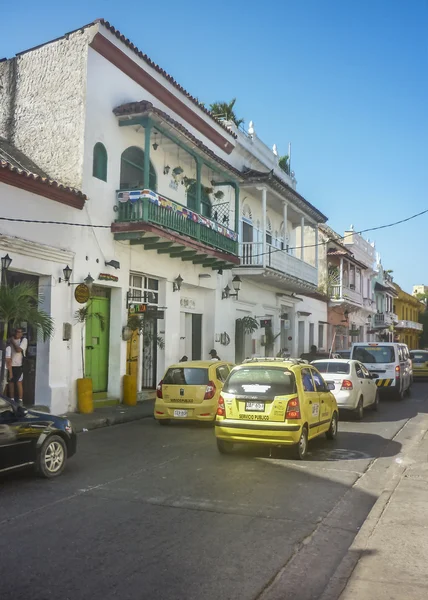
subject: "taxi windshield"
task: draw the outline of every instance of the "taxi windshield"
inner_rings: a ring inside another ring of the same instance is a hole
[[[290,371],[280,367],[243,367],[231,372],[223,391],[235,395],[245,395],[265,397],[272,397],[280,395],[288,395],[296,392],[296,386],[294,374]]]

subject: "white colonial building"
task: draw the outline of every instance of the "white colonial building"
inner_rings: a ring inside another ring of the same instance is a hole
[[[13,259],[7,276],[15,282],[26,278],[37,283],[56,325],[55,335],[47,344],[31,338],[35,382],[27,400],[49,405],[53,411],[73,410],[76,405],[76,379],[82,376],[81,328],[74,316],[80,306],[73,292],[79,283],[92,277],[90,311],[104,316],[105,328],[94,318],[86,323],[84,333],[85,371],[92,379],[96,399],[120,398],[123,374],[136,373],[139,389],[154,388],[165,368],[185,354],[192,359],[206,358],[213,347],[221,357],[233,361],[252,355],[276,353],[285,348],[294,355],[307,351],[312,343],[327,348],[327,304],[318,291],[318,224],[327,218],[296,191],[295,181],[279,168],[277,152],[266,147],[257,137],[253,127],[245,133],[230,124],[217,121],[209,111],[111,25],[101,20],[0,64],[0,86],[7,91],[0,99],[0,132],[1,142],[0,199],[3,215],[12,220],[0,222],[0,245]],[[145,315],[144,334],[125,342],[124,329],[131,315]],[[72,270],[69,282],[63,280],[67,266]],[[26,189],[22,182],[35,184]]]

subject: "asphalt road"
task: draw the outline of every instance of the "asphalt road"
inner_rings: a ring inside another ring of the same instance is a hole
[[[341,421],[338,439],[334,443],[321,438],[311,443],[309,459],[300,463],[281,451],[243,449],[230,456],[218,455],[212,428],[182,424],[161,428],[151,419],[79,434],[78,454],[72,459],[62,477],[54,481],[39,480],[28,473],[14,474],[0,480],[0,600],[90,599],[95,600],[126,599],[211,600],[284,599],[307,600],[319,597],[384,486],[388,467],[399,457],[408,420],[428,410],[428,383],[414,384],[412,397],[403,401],[382,400],[379,413],[368,412],[361,423],[349,418]]]

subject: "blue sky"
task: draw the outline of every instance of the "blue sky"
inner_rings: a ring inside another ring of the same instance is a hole
[[[288,141],[292,141],[292,166],[298,181],[298,190],[329,217],[329,225],[341,233],[352,224],[358,230],[395,221],[428,208],[428,0],[380,0],[287,0],[275,1],[233,0],[210,3],[193,0],[150,2],[130,0],[126,2],[75,0],[71,3],[24,0],[2,6],[0,28],[0,57],[9,57],[20,51],[62,35],[99,17],[105,17],[193,94],[206,103],[237,97],[237,113],[247,121],[254,120],[257,134],[269,145],[277,143],[280,153],[287,153]],[[409,292],[415,283],[428,283],[427,254],[428,214],[404,225],[366,235],[377,244],[385,268],[393,268],[395,280]]]

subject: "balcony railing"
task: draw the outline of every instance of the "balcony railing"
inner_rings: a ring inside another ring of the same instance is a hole
[[[300,259],[295,257],[283,250],[281,250],[267,243],[264,257],[263,243],[259,242],[245,242],[240,244],[241,265],[249,267],[263,267],[264,261],[267,268],[270,268],[284,274],[292,276],[314,285],[318,285],[318,272],[316,268]]]
[[[396,328],[403,329],[412,329],[418,331],[422,331],[424,326],[420,323],[406,320],[399,320],[397,324],[396,323]]]
[[[342,302],[348,300],[355,304],[362,305],[363,303],[363,299],[361,293],[348,287],[344,285],[333,285],[331,289],[331,300],[342,301]]]
[[[388,327],[394,323],[396,323],[398,320],[397,316],[394,313],[388,312],[384,313],[378,313],[374,315],[374,323],[375,327]]]
[[[199,214],[176,202],[148,190],[136,191],[126,191],[122,190],[117,192],[117,216],[116,223],[134,223],[138,222],[156,225],[188,237],[221,251],[236,255],[238,250],[237,234],[231,230],[204,216]]]

